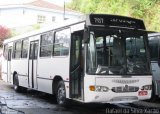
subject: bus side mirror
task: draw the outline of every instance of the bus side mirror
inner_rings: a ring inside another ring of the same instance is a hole
[[[83,35],[84,43],[88,43],[89,41],[89,31],[87,27],[85,27],[84,32],[84,37]]]

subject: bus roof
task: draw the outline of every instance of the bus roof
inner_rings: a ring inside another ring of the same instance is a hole
[[[38,30],[35,30],[30,32],[24,33],[24,34],[9,38],[5,40],[4,39],[4,44],[10,42],[15,41],[20,39],[29,37],[44,33],[50,31],[54,31],[61,28],[65,28],[65,27],[73,25],[77,23],[81,23],[85,21],[70,20],[67,21],[61,22],[62,23],[51,24],[46,27],[42,28]]]

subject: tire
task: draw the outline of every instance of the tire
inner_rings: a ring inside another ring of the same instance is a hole
[[[63,81],[59,81],[57,88],[56,96],[56,100],[58,105],[65,106],[66,104],[66,93],[65,86]]]
[[[153,83],[152,84],[152,90],[150,102],[151,100],[152,102],[156,101],[158,97],[157,96],[156,94],[155,96],[155,87]]]
[[[21,92],[21,87],[19,85],[18,75],[16,73],[13,80],[14,91],[15,90],[17,92]]]

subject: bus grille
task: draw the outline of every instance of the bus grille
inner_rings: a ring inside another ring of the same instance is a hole
[[[112,91],[117,93],[130,92],[137,92],[139,89],[139,87],[131,86],[126,85],[124,86],[114,87],[111,89]]]

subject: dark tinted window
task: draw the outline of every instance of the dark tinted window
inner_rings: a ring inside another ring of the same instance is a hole
[[[151,60],[158,60],[158,47],[159,41],[157,37],[151,37],[149,38],[149,42],[150,54]]]

